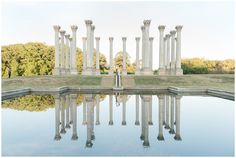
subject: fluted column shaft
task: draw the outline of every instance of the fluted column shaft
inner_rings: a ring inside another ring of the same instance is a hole
[[[113,75],[113,37],[109,37],[110,48],[109,51],[110,55],[108,56],[110,57],[109,62],[110,70],[109,71],[109,75]]]
[[[60,26],[56,25],[54,26],[53,26],[55,33],[55,52],[54,56],[55,60],[54,75],[59,75],[60,73],[59,59],[60,55],[59,52],[60,54],[59,40],[59,36]]]
[[[99,42],[100,38],[98,37],[96,37],[96,75],[100,75],[100,70],[99,61],[100,57],[99,48]]]
[[[144,56],[145,54],[144,63],[144,75],[146,74],[150,74],[150,49],[149,34],[149,29],[151,21],[149,20],[145,20],[143,21],[144,27]]]
[[[167,39],[165,35],[164,40],[164,52],[163,50],[164,54],[164,68],[166,71],[167,67]]]
[[[94,64],[94,60],[93,59],[95,54],[94,47],[94,35],[95,27],[93,24],[91,27],[91,46],[90,44],[92,52],[91,56],[92,58],[91,57],[92,63],[92,70],[94,73],[96,65],[96,60]],[[95,65],[95,68],[94,66]]]
[[[166,39],[167,49],[166,47],[167,53],[167,68],[168,74],[170,74],[170,70],[169,72],[170,66],[170,35],[168,34],[166,35]]]
[[[181,34],[182,26],[176,26],[177,36],[177,41],[176,46],[177,44],[176,53],[176,68],[178,69],[179,68],[180,70],[181,66]]]
[[[123,64],[122,75],[127,75],[126,66],[126,53],[127,55],[126,50],[126,42],[127,38],[126,37],[122,37],[123,45],[123,62],[122,66]]]
[[[61,48],[61,60],[60,58],[61,62],[61,67],[60,65],[61,69],[61,73],[64,74],[65,72],[65,43],[64,42],[65,32],[63,29],[61,32],[60,30],[61,40],[61,46],[60,44]]]
[[[170,32],[171,36],[171,75],[175,75],[175,56],[176,58],[175,51],[175,36],[176,32],[174,31],[172,31]]]
[[[66,64],[65,68],[67,68],[65,70],[68,75],[69,73],[69,66],[70,62],[69,64],[70,61],[69,54],[70,56],[69,52],[70,54],[69,40],[70,35],[66,34],[68,35],[65,35],[66,41]]]
[[[87,71],[86,70],[87,64],[87,58],[86,55],[87,57],[86,48],[86,42],[87,38],[85,37],[82,38],[83,42],[83,72]]]
[[[70,121],[69,119],[70,115],[69,117],[70,103],[70,99],[69,95],[66,95],[66,128],[70,128]]]
[[[164,63],[165,59],[164,61],[165,57],[164,59],[164,32],[165,26],[162,25],[158,27],[159,31],[159,67],[158,71],[159,75],[165,75]]]
[[[72,61],[71,65],[72,69],[71,67],[71,74],[75,74],[74,75],[78,74],[77,70],[76,59],[76,32],[78,28],[77,26],[73,25],[72,27],[71,25],[72,33],[72,44],[73,42],[72,47],[73,45],[72,54],[71,53],[72,57],[71,59],[72,59],[71,63]]]
[[[170,121],[169,116],[170,118],[169,113],[170,113],[169,106],[170,108],[169,104],[170,102],[169,101],[169,97],[170,96],[166,95],[166,122],[165,127],[166,129],[170,129],[169,123]]]
[[[145,38],[144,40],[145,36],[144,38],[145,34],[144,32],[145,28],[144,26],[141,26],[142,36],[142,60],[141,71],[145,70],[144,69],[145,57],[145,49],[144,42]]]
[[[71,74],[72,68],[72,63],[71,65],[72,61],[72,58],[73,46],[72,38],[69,38],[69,41],[70,45],[69,43],[70,47],[69,45],[70,49],[70,55],[69,59],[70,57],[70,61],[69,64],[70,62],[69,67],[69,71]]]
[[[93,125],[92,118],[93,112],[92,114],[93,106],[93,99],[92,95],[87,95],[85,96],[87,107],[87,134],[86,147],[92,147],[93,143],[92,142],[92,127]]]
[[[181,140],[180,131],[180,102],[181,96],[176,96],[176,109],[175,107],[176,113],[175,111],[176,117],[176,133],[174,139],[177,140]]]
[[[85,119],[87,119],[86,112],[86,101],[84,97],[83,102],[83,120],[82,124],[84,125],[87,124],[87,120]]]
[[[122,104],[122,125],[126,125],[126,101],[123,101]]]
[[[171,121],[170,119],[170,129],[169,133],[172,134],[174,134],[175,133],[174,128],[174,96],[171,96],[171,107],[170,112],[171,116],[170,117]]]
[[[91,33],[92,35],[92,21],[90,20],[86,20],[85,23],[86,23],[87,33],[87,49],[86,53],[87,57],[87,67],[86,74],[91,75],[92,75],[93,65],[93,51],[92,38]]]
[[[99,106],[100,102],[100,98],[98,94],[96,97],[96,125],[99,125],[100,123],[99,116],[100,108],[100,104]]]
[[[139,75],[140,73],[140,69],[139,56],[139,49],[140,37],[137,37],[135,38],[136,42],[136,68],[135,75]]]
[[[65,126],[65,96],[62,96],[61,99],[61,129],[60,133],[62,133],[62,134],[66,133]]]
[[[150,65],[149,66],[151,71],[153,71],[153,39],[155,38],[151,37],[149,38],[150,48],[150,62],[149,60]]]
[[[147,103],[149,104],[148,107],[148,123],[149,125],[153,125],[152,116],[152,96],[150,96],[150,101]]]

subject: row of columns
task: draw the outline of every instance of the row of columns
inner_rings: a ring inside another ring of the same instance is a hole
[[[162,25],[158,27],[160,36],[159,39],[159,67],[158,71],[159,75],[175,75],[180,76],[178,75],[183,75],[183,71],[181,68],[181,34],[182,26],[179,25],[174,28],[177,30],[174,30],[170,31],[170,34],[166,34],[164,37],[164,34],[165,26]]]
[[[66,134],[66,128],[70,128],[71,124],[73,129],[72,136],[72,140],[78,140],[77,131],[77,108],[76,104],[77,94],[71,94],[69,95],[55,95],[55,135],[54,140],[61,140],[61,134]],[[160,141],[164,140],[163,128],[168,129],[170,134],[175,134],[174,139],[177,140],[181,140],[180,131],[180,102],[181,96],[158,95],[158,102],[159,107],[158,114],[159,118],[158,121],[159,126],[159,130],[157,138]],[[98,95],[89,94],[84,96],[83,103],[83,120],[82,124],[87,126],[87,136],[86,147],[92,147],[93,143],[92,142],[95,138],[94,128],[94,124],[99,125],[100,123],[99,117],[100,107],[100,96]],[[140,138],[143,142],[143,146],[149,146],[149,126],[153,125],[152,118],[152,95],[136,95],[135,102],[136,100],[135,113],[135,125],[140,125],[139,116],[140,116],[139,112],[140,106],[139,102],[139,98],[141,98],[141,134]],[[126,125],[126,104],[128,97],[127,96],[119,101],[122,103],[122,121],[121,125]],[[109,95],[109,125],[113,125],[113,95]],[[96,107],[96,120],[94,120],[94,110]],[[174,127],[176,125],[176,133]]]
[[[55,55],[55,69],[54,67],[53,73],[54,75],[69,74],[77,74],[76,59],[76,32],[78,27],[74,25],[72,26],[71,27],[72,33],[72,37],[71,39],[69,34],[68,34],[63,30],[60,29],[62,28],[58,25],[54,25],[56,26],[53,26],[55,34],[55,52],[54,57]]]

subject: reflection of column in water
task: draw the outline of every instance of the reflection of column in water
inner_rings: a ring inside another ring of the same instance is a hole
[[[96,97],[96,125],[99,125],[100,124],[99,117],[99,110],[100,112],[99,105],[100,107],[99,103],[100,104],[99,100],[100,102],[100,97],[98,94]]]
[[[95,123],[94,118],[94,110],[96,102],[95,101],[93,96],[92,112],[92,116],[91,114],[92,122],[92,136],[91,137],[93,141],[95,139],[94,128],[94,121]]]
[[[92,117],[93,101],[93,96],[91,95],[87,95],[85,96],[87,108],[87,134],[86,147],[92,147],[93,143],[92,142]]]
[[[140,125],[139,118],[139,95],[136,95],[136,118],[135,125]]]
[[[126,102],[123,98],[122,105],[122,125],[126,125]]]
[[[60,133],[65,134],[66,133],[65,126],[65,96],[62,96],[61,99],[61,129]]]
[[[141,97],[141,134],[140,139],[143,140],[144,140],[144,127],[145,129],[144,123],[145,119],[144,121],[144,102],[142,96]]]
[[[149,141],[148,137],[149,133],[148,118],[149,119],[148,117],[149,107],[151,99],[151,96],[147,95],[142,95],[141,97],[143,101],[143,106],[142,110],[143,110],[142,114],[144,115],[143,117],[142,124],[144,127],[143,134],[144,138],[143,136],[144,139],[143,146],[148,147],[149,145]]]
[[[163,118],[162,116],[163,120],[161,121],[163,121],[163,125],[165,125],[166,124],[165,119],[165,105],[166,103],[165,96],[164,94],[163,105],[162,114]]]
[[[152,118],[152,96],[150,96],[151,98],[149,102],[148,109],[149,110],[148,112],[149,120],[148,118],[148,123],[149,125],[153,125]]]
[[[169,108],[170,106],[169,105],[170,101],[169,103],[169,97],[170,99],[169,95],[166,95],[166,120],[165,129],[170,129],[169,122],[170,122],[169,119],[169,112],[170,114]]]
[[[159,131],[157,139],[160,140],[164,140],[163,131],[163,115],[164,101],[164,95],[160,95],[158,96],[159,104]]]
[[[76,103],[77,95],[75,94],[71,94],[71,98],[72,110],[72,127],[73,129],[72,140],[76,140],[78,139],[77,132],[77,108]]]
[[[175,101],[176,105],[176,108],[175,106],[176,110],[176,114],[175,112],[176,116],[176,133],[174,139],[177,140],[182,140],[180,134],[180,105],[181,101],[180,103],[181,96],[176,96],[176,103]]]
[[[55,135],[54,140],[60,140],[61,138],[59,130],[60,120],[60,98],[59,93],[58,95],[54,95],[55,103]]]
[[[84,96],[83,101],[83,120],[82,124],[85,125],[87,123],[86,120],[86,101]]]
[[[70,124],[74,123],[73,122],[73,118],[72,117],[73,113],[72,102],[72,97],[73,96],[69,95],[70,99],[70,107],[69,105],[70,109],[70,116],[69,114],[70,118]]]
[[[170,125],[170,129],[169,133],[171,134],[175,134],[174,127],[174,96],[171,96],[171,104],[170,115],[171,113],[170,119],[171,117]]]
[[[109,125],[113,125],[113,96],[111,95],[109,95]]]
[[[69,118],[70,116],[69,117],[70,103],[70,99],[69,95],[66,95],[66,128],[70,128]]]

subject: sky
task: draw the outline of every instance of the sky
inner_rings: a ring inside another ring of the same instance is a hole
[[[109,37],[114,37],[114,54],[122,50],[122,37],[127,37],[127,51],[131,57],[131,61],[135,61],[136,47],[135,37],[141,37],[141,25],[143,25],[143,20],[147,19],[151,19],[150,32],[150,36],[154,37],[153,48],[153,68],[158,69],[159,53],[159,36],[158,25],[166,25],[165,35],[175,28],[176,25],[183,25],[182,34],[182,58],[198,57],[208,59],[223,59],[234,58],[235,30],[235,5],[233,1],[210,1],[206,2],[200,1],[192,1],[188,2],[184,1],[151,1],[147,2],[141,1],[114,1],[110,2],[106,1],[31,1],[2,1],[1,41],[2,45],[7,45],[16,43],[39,42],[43,42],[50,45],[54,45],[54,34],[53,25],[60,25],[62,29],[71,34],[70,25],[78,25],[77,36],[77,46],[82,48],[82,37],[86,36],[86,26],[84,21],[90,18],[95,26],[95,37],[100,37],[100,51],[106,55],[107,60],[109,60]]]

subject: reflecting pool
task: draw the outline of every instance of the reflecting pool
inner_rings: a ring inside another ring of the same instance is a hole
[[[83,156],[87,155],[94,156],[179,156],[234,156],[234,101],[208,96],[183,96],[171,94],[143,95],[124,95],[118,94],[114,95],[92,94],[56,94],[52,95],[29,95],[10,100],[2,101],[2,156]]]

